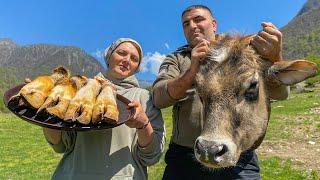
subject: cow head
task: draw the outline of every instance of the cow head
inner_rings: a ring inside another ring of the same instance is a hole
[[[316,64],[304,60],[286,61],[280,61],[273,64],[261,58],[249,44],[248,38],[240,37],[225,37],[216,43],[211,49],[209,55],[206,60],[201,63],[199,71],[196,78],[197,88],[205,108],[204,126],[200,136],[196,140],[194,150],[196,159],[204,165],[210,168],[219,168],[223,167],[234,166],[239,159],[240,154],[246,150],[258,148],[263,139],[267,128],[270,112],[269,90],[266,83],[271,79],[279,84],[290,85],[297,83],[317,73]]]

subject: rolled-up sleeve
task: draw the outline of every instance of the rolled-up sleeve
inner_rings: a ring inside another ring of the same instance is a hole
[[[153,129],[153,138],[149,144],[145,147],[140,147],[137,142],[136,144],[135,142],[134,148],[136,152],[137,153],[135,153],[140,162],[145,166],[149,166],[154,164],[158,162],[164,150],[165,136],[165,131],[164,122],[161,113],[161,111],[153,105],[151,97],[149,96],[148,100],[145,105],[146,113],[149,119]]]
[[[154,83],[153,86],[152,90],[153,102],[156,107],[161,109],[162,108],[168,107],[172,105],[176,102],[176,100],[172,98],[168,92],[168,89],[167,84],[168,80],[173,79],[179,76],[180,75],[180,71],[178,62],[177,57],[173,54],[169,54],[164,60],[159,69],[159,73],[157,78]]]
[[[51,146],[55,152],[60,153],[67,153],[73,150],[74,148],[77,133],[73,131],[62,131],[61,136],[61,141],[57,144],[53,144],[48,141],[47,141]]]

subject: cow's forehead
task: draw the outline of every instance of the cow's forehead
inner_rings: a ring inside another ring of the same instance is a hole
[[[198,82],[198,83],[202,84],[202,89],[208,92],[216,93],[222,91],[233,91],[241,87],[241,84],[248,80],[258,72],[263,72],[263,67],[261,59],[257,54],[253,48],[247,44],[242,43],[240,39],[231,39],[230,41],[226,41],[211,48],[209,52],[208,61],[215,63],[211,63],[203,64],[200,73],[203,74],[205,80]]]
[[[233,61],[235,63],[239,61],[247,61],[247,63],[255,63],[260,59],[254,49],[250,44],[247,37],[236,36],[236,37],[229,36],[225,36],[225,37],[220,39],[214,43],[212,45],[208,54],[209,54],[209,59],[213,61],[215,61],[219,63],[223,62],[227,60],[229,61]]]
[[[227,93],[231,93],[239,91],[243,87],[243,83],[246,82],[250,83],[253,78],[252,78],[255,74],[262,75],[261,78],[263,78],[263,74],[268,67],[267,63],[263,60],[260,57],[256,52],[253,47],[249,46],[248,41],[243,42],[241,38],[231,38],[224,40],[220,41],[211,47],[207,60],[201,62],[200,70],[197,77],[198,90],[204,95],[213,94]],[[260,81],[260,78],[255,78]]]
[[[241,88],[243,83],[247,82],[251,79],[256,75],[258,71],[256,69],[250,68],[246,65],[242,65],[243,69],[247,69],[243,71],[238,70],[242,68],[232,68],[232,70],[228,70],[228,73],[225,73],[225,68],[224,66],[224,70],[221,71],[219,67],[216,72],[211,74],[207,78],[210,83],[204,83],[204,86],[210,86],[217,91],[233,91],[233,90]]]

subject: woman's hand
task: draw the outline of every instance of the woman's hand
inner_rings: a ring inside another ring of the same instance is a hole
[[[135,128],[139,131],[137,131],[138,135],[138,145],[141,147],[145,147],[152,141],[153,135],[153,129],[150,123],[150,121],[149,119],[143,110],[143,109],[140,103],[136,101],[134,101],[128,104],[129,108],[135,108],[135,113],[133,117],[124,123],[129,127],[131,128]]]
[[[124,123],[131,128],[142,129],[144,128],[150,123],[148,118],[143,109],[140,103],[136,101],[133,101],[127,105],[129,106],[127,107],[131,108],[135,108],[135,113],[133,117]]]

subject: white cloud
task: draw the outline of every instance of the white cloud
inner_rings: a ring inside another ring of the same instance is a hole
[[[166,56],[159,53],[159,52],[156,52],[152,53],[147,53],[147,55],[143,57],[142,63],[140,67],[140,71],[143,72],[149,72],[155,74],[153,75],[157,75],[158,74],[159,68],[162,62]]]
[[[165,46],[169,51],[170,47],[168,43],[165,43]]]

